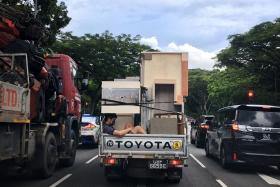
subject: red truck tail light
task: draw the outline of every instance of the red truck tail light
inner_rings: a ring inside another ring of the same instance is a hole
[[[116,165],[117,164],[117,160],[113,158],[104,158],[103,162],[105,166],[106,165]]]
[[[174,159],[169,161],[169,166],[174,167],[182,167],[184,165],[183,160]]]

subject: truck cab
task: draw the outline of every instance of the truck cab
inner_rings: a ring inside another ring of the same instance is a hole
[[[75,80],[74,80],[78,70],[76,62],[70,57],[66,55],[62,54],[54,54],[46,57],[46,63],[49,67],[52,72],[58,76],[58,78],[61,82],[60,81],[61,89],[61,93],[58,93],[62,95],[67,99],[68,105],[68,109],[67,113],[77,116],[80,118],[81,108],[81,98],[77,88],[75,85]]]

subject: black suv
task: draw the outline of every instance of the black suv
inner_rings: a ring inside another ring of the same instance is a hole
[[[215,119],[218,120],[210,124],[206,137],[206,144],[205,148],[206,156],[212,155],[219,158],[223,167],[227,168],[234,163],[248,163],[256,165],[271,165],[280,166],[280,107],[263,105],[234,105],[236,106],[231,106],[220,109]]]
[[[210,123],[214,118],[214,116],[212,115],[202,115],[195,123],[191,123],[191,131],[190,136],[191,134],[190,140],[191,138],[191,143],[196,145],[196,147],[203,147],[205,144],[205,139],[207,130],[209,127],[208,123]]]

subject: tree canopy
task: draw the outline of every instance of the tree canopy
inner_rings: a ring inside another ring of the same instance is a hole
[[[101,81],[112,80],[116,78],[124,78],[128,76],[140,76],[139,67],[139,58],[142,51],[151,49],[149,47],[139,43],[140,36],[131,37],[131,35],[123,34],[115,36],[108,31],[101,34],[86,34],[83,36],[74,36],[70,33],[61,34],[56,43],[52,47],[55,52],[64,53],[72,57],[79,65],[79,74],[84,75],[89,71],[90,81],[89,89],[84,94],[84,99],[90,103],[90,107],[89,112],[94,113],[98,113],[99,111],[98,103],[101,95]]]
[[[280,31],[280,18],[279,18],[272,22],[265,22],[255,26],[248,31],[242,34],[237,34],[229,36],[230,45],[217,54],[217,58],[218,64],[215,66],[219,68],[210,72],[199,70],[189,70],[189,96],[187,99],[186,108],[186,112],[195,117],[202,114],[213,113],[219,108],[229,105],[240,104],[244,104],[251,102],[258,104],[265,104],[280,105]],[[249,100],[247,94],[249,90],[253,90],[255,93],[253,100]]]
[[[208,71],[199,69],[190,69],[189,72],[189,95],[186,102],[185,106],[185,110],[187,114],[193,117],[197,117],[200,115],[207,114],[211,113],[212,104],[210,99],[209,96],[207,88],[208,84],[208,81],[212,71]]]
[[[280,76],[279,71],[280,73],[280,17],[273,22],[265,22],[255,26],[247,32],[243,34],[238,34],[229,36],[230,46],[222,51],[217,55],[218,65],[220,67],[241,67],[245,69],[252,74],[258,77],[259,82],[258,83],[264,87],[269,91],[279,92],[279,88],[280,84],[279,80]]]
[[[61,29],[65,27],[69,23],[71,19],[68,15],[68,11],[66,6],[64,2],[59,2],[59,4],[57,0],[37,0],[38,9],[38,13],[36,18],[43,24],[48,31],[48,36],[46,41],[43,41],[43,46],[49,46],[53,43],[55,42],[57,34],[59,34]],[[2,0],[1,2],[6,4],[14,8],[22,10],[26,12],[32,12],[34,15],[34,4],[32,1],[28,0]]]

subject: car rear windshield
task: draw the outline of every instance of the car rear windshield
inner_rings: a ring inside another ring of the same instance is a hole
[[[261,127],[276,128],[280,128],[280,111],[268,111],[248,110],[239,110],[238,113],[237,120],[240,125],[247,125],[253,127]]]
[[[82,118],[81,123],[82,121],[81,126],[85,126],[89,124],[89,123],[97,125],[96,124],[98,125],[99,124],[98,117],[94,116],[82,116]]]

